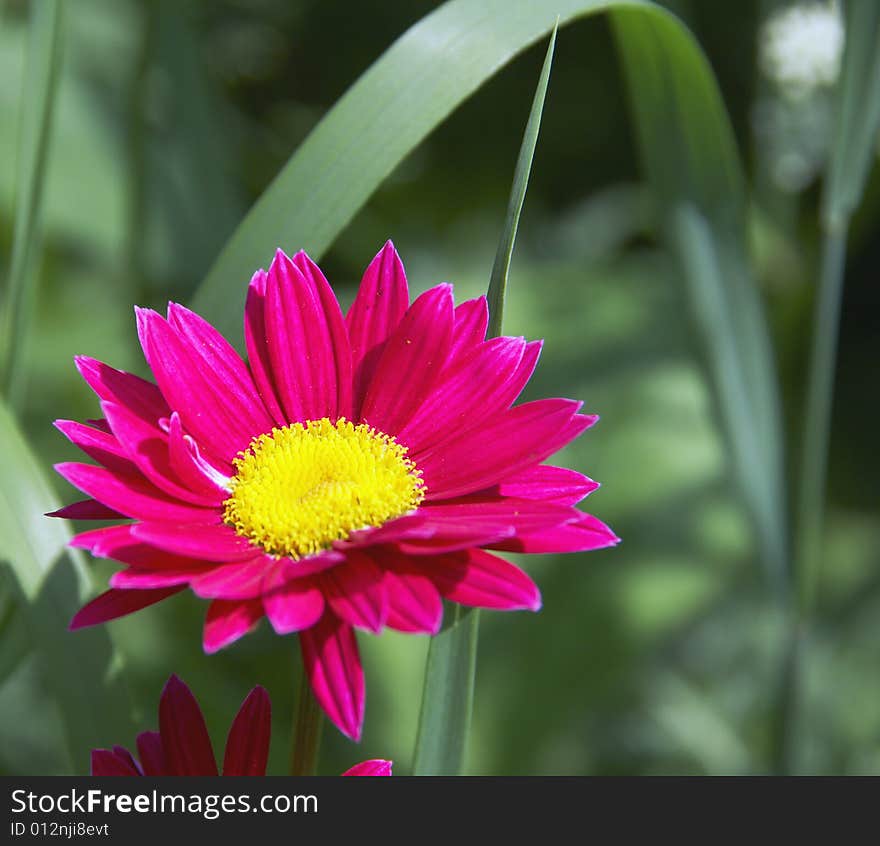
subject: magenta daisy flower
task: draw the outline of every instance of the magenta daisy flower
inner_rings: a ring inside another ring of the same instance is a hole
[[[159,713],[160,731],[145,731],[137,737],[138,760],[125,748],[116,745],[111,749],[93,749],[91,755],[91,775],[96,776],[217,776],[218,769],[202,712],[190,689],[176,675],[172,675],[164,687],[160,700]],[[271,728],[271,705],[267,692],[260,686],[256,686],[245,699],[232,724],[227,738],[222,772],[223,776],[265,776]]]
[[[156,385],[85,356],[77,358],[78,369],[100,399],[104,418],[83,424],[58,420],[57,428],[99,464],[63,463],[57,471],[90,498],[54,513],[59,517],[126,521],[77,535],[72,544],[128,565],[111,578],[111,588],[77,613],[71,628],[96,624],[136,611],[187,588],[209,601],[203,646],[209,654],[239,639],[265,616],[278,634],[297,632],[312,688],[323,709],[346,735],[359,739],[364,715],[364,681],[354,628],[435,634],[441,626],[442,597],[471,607],[538,610],[540,593],[524,571],[488,550],[536,553],[583,551],[617,543],[609,527],[572,506],[598,486],[579,472],[542,463],[596,421],[571,399],[546,399],[513,405],[535,368],[542,343],[511,337],[485,338],[488,317],[485,297],[454,305],[452,285],[437,285],[410,302],[406,278],[398,255],[390,241],[369,265],[346,317],[321,271],[303,251],[291,258],[279,250],[268,271],[257,271],[249,286],[244,321],[247,362],[202,317],[172,302],[165,318],[152,310],[136,309],[140,341]]]
[[[163,690],[159,710],[160,732],[146,731],[137,736],[137,759],[125,747],[115,746],[111,749],[93,749],[91,755],[91,775],[98,776],[214,776],[219,774],[211,743],[200,706],[187,685],[175,675],[171,675]],[[231,726],[227,739],[222,772],[223,776],[265,776],[271,729],[271,702],[264,688],[256,685],[245,699]],[[373,759],[358,764],[346,771],[342,776],[391,776],[392,762],[382,759]]]

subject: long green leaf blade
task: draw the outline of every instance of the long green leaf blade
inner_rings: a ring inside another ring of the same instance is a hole
[[[432,638],[428,654],[414,764],[415,775],[458,775],[463,769],[470,726],[474,692],[479,625],[479,611],[455,607],[453,624]],[[553,29],[529,115],[517,161],[507,210],[489,285],[488,297],[490,312],[488,334],[493,337],[501,334],[508,273],[540,128],[556,40],[558,25]]]
[[[0,356],[2,367],[1,393],[14,400],[20,389],[20,354],[28,325],[31,302],[29,281],[40,235],[40,216],[49,142],[62,47],[62,12],[59,0],[46,0],[33,4],[22,99],[22,110],[18,152],[18,178],[11,262],[7,292],[6,319]]]
[[[0,401],[0,452],[4,457],[4,472],[0,478],[0,536],[4,545],[0,552],[16,582],[9,586],[17,613],[23,613],[29,641],[37,655],[43,681],[57,704],[67,742],[66,767],[71,773],[87,773],[89,749],[132,738],[134,729],[130,716],[130,703],[120,675],[121,660],[114,652],[107,630],[102,627],[74,633],[67,632],[67,623],[91,591],[86,573],[66,548],[69,535],[63,522],[42,516],[59,505],[7,407]]]

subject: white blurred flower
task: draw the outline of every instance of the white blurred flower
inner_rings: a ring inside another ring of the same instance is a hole
[[[760,58],[763,71],[781,90],[785,95],[795,99],[806,97],[817,88],[832,85],[838,76],[844,41],[844,29],[839,4],[833,0],[827,3],[804,3],[788,7],[772,15],[761,29]]]

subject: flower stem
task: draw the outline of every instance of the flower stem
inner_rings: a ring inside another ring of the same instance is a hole
[[[314,775],[316,771],[323,723],[323,712],[315,698],[310,685],[308,675],[303,667],[293,727],[290,766],[290,774],[296,776]]]
[[[839,219],[828,222],[824,238],[821,274],[814,315],[814,327],[805,412],[805,427],[802,448],[800,484],[795,543],[796,576],[799,588],[799,606],[801,615],[807,616],[815,600],[821,545],[835,366],[846,251],[846,223]]]

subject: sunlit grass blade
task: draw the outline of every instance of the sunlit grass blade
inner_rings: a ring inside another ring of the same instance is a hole
[[[755,527],[761,559],[780,597],[787,595],[787,518],[784,488],[782,439],[775,365],[759,293],[749,270],[745,242],[743,178],[731,128],[714,78],[705,72],[705,59],[693,42],[672,37],[679,25],[671,14],[648,19],[635,8],[618,11],[611,20],[622,58],[646,172],[653,187],[660,229],[682,266],[692,306],[702,336],[718,406],[727,437],[733,471]]]
[[[822,546],[824,501],[833,398],[833,386],[846,255],[847,234],[851,217],[862,197],[880,126],[880,5],[870,0],[852,0],[847,6],[845,49],[837,97],[836,123],[822,202],[822,261],[814,310],[812,341],[804,419],[796,532],[799,599],[802,612],[808,613],[814,599]]]
[[[452,625],[432,638],[428,654],[414,764],[414,774],[454,775],[461,773],[464,765],[473,702],[479,625],[479,611],[455,607]],[[501,334],[508,273],[538,137],[551,70],[557,31],[553,28],[516,164],[510,197],[488,289],[490,316],[488,334],[493,337]]]
[[[40,218],[49,142],[62,47],[62,10],[60,0],[46,0],[33,4],[21,105],[13,243],[6,298],[6,322],[0,342],[0,393],[14,403],[21,389],[21,351],[26,336],[31,308],[31,282],[33,266],[40,238]]]
[[[121,679],[121,664],[104,627],[73,633],[67,632],[67,624],[91,589],[87,575],[78,560],[65,546],[69,537],[64,522],[42,516],[59,505],[6,405],[0,402],[0,452],[4,457],[4,471],[0,478],[0,536],[4,540],[1,553],[17,583],[11,586],[25,619],[29,640],[38,658],[43,683],[56,702],[67,742],[70,772],[86,773],[89,749],[133,734],[129,700]]]

